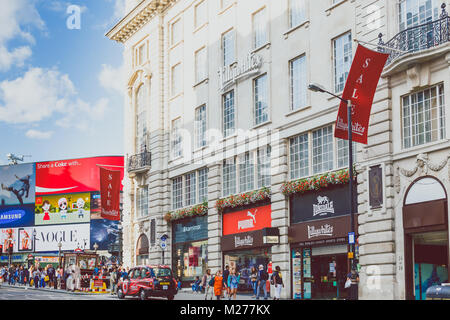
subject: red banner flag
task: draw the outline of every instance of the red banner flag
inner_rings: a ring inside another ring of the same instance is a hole
[[[377,52],[358,45],[356,52],[346,83],[342,98],[345,100],[351,100],[352,104],[352,141],[367,144],[368,129],[370,114],[374,96],[381,74],[389,55]],[[348,140],[348,128],[347,105],[342,100],[338,113],[335,129],[335,137]]]
[[[110,170],[100,167],[100,182],[101,204],[101,214],[102,218],[110,220],[119,221],[120,219],[120,187],[121,183],[120,179],[121,171]]]

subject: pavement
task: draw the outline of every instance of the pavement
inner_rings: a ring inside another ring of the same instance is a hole
[[[0,283],[0,300],[77,300],[118,300],[117,296],[109,293],[73,292],[49,288],[39,288],[15,285],[13,286],[6,283]],[[204,293],[195,293],[189,288],[183,288],[175,295],[175,300],[204,300]],[[256,300],[249,294],[241,293],[243,294],[237,294],[236,300]],[[126,300],[135,300],[139,298],[127,297]],[[152,299],[158,300],[161,298],[153,298]],[[213,297],[213,301],[217,298]],[[229,300],[228,298],[221,300]]]

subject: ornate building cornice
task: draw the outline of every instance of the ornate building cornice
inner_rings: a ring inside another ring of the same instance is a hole
[[[132,10],[105,35],[110,39],[122,43],[126,41],[134,34],[145,24],[151,20],[156,14],[161,12],[165,9],[170,5],[176,2],[178,0],[144,0]]]

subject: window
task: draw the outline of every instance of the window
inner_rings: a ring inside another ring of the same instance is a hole
[[[308,135],[307,133],[295,137],[290,139],[290,169],[291,179],[295,179],[309,175],[309,152]]]
[[[195,53],[195,63],[196,73],[195,71],[196,79],[196,83],[200,82],[208,77],[207,60],[206,48],[202,48]]]
[[[349,162],[348,155],[348,140],[340,139],[336,139],[337,141],[337,167],[340,168],[344,167],[348,167]],[[352,147],[353,163],[356,162],[356,157],[357,153],[356,152],[356,148],[357,146],[355,142],[352,142]]]
[[[180,131],[181,121],[180,117],[172,122],[172,154],[173,158],[181,157],[182,155],[182,137]]]
[[[291,110],[297,110],[307,105],[306,96],[307,98],[307,79],[306,72],[307,74],[306,65],[306,56],[302,56],[292,60],[289,64],[290,70],[290,84],[291,106]]]
[[[225,160],[223,164],[223,196],[226,196],[231,195],[236,193],[236,158],[232,158],[234,159]]]
[[[198,148],[205,146],[206,146],[206,106],[204,105],[196,109],[195,114],[195,146]]]
[[[190,206],[196,203],[196,172],[194,172],[186,175],[185,176],[185,204],[186,206]]]
[[[268,42],[266,10],[265,8],[264,8],[254,14],[253,17],[253,42],[254,48],[258,48],[267,43]]]
[[[181,38],[182,32],[181,19],[178,19],[178,20],[171,24],[171,45],[174,45],[181,41],[182,37]]]
[[[204,168],[172,179],[172,206],[173,210],[179,209],[183,207],[192,206],[198,203],[201,203],[208,200],[208,168]]]
[[[199,202],[209,201],[208,200],[208,168],[204,168],[204,169],[198,171],[199,194]]]
[[[289,0],[289,28],[293,28],[299,25],[305,21],[306,19],[306,14],[305,1],[307,0]]]
[[[334,166],[333,161],[333,134],[332,125],[313,131],[312,134],[313,143],[312,150],[312,156],[313,174],[324,172],[330,170],[332,170]]]
[[[233,63],[235,62],[235,45],[234,34],[234,30],[230,30],[222,35],[222,40],[223,60],[224,66],[228,66]]]
[[[146,186],[147,187],[138,188],[137,197],[137,206],[138,216],[140,217],[144,217],[148,216],[148,187]]]
[[[138,65],[142,65],[146,60],[146,45],[144,44],[138,48]]]
[[[399,30],[402,31],[408,28],[416,26],[435,20],[439,19],[439,10],[442,0],[401,0],[399,4]]]
[[[338,38],[333,41],[333,47],[334,69],[334,87],[335,93],[339,93],[343,91],[345,86],[346,81],[349,73],[352,61],[352,40],[351,33],[349,32]]]
[[[258,188],[267,187],[271,185],[271,148],[272,147],[268,146],[267,147],[261,148],[257,150],[257,174]]]
[[[182,89],[182,74],[181,63],[178,64],[172,67],[172,77],[171,81],[172,91],[172,96],[174,96],[180,93]]]
[[[243,155],[244,156],[239,157],[239,192],[244,192],[255,189],[254,188],[254,164],[249,152],[248,152]]]
[[[136,96],[136,152],[141,153],[145,151],[146,145],[147,134],[146,113],[146,85],[141,85],[138,90]]]
[[[178,177],[172,180],[172,206],[174,210],[181,208],[183,205],[183,195],[182,190],[183,192],[182,185],[182,177]]]
[[[444,90],[443,83],[422,91],[402,97],[403,141],[403,147],[408,148],[439,140],[444,139],[446,134],[445,129],[445,113]]]
[[[224,137],[228,137],[229,136],[235,132],[235,118],[234,97],[234,92],[233,90],[223,95],[223,133]]]
[[[195,28],[197,28],[201,26],[207,22],[208,15],[207,8],[207,1],[205,0],[195,6]]]
[[[268,94],[267,83],[267,74],[259,77],[254,80],[255,112],[255,124],[258,125],[268,121]]]

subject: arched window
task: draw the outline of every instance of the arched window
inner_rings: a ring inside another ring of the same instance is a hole
[[[149,264],[149,243],[148,238],[145,234],[141,234],[137,242],[137,248],[136,252],[137,258],[137,265],[144,265]]]
[[[144,151],[147,141],[147,135],[146,112],[146,85],[141,85],[138,90],[136,96],[136,151],[140,153]]]
[[[407,205],[425,202],[443,199],[447,198],[445,190],[440,182],[434,178],[430,177],[426,177],[416,181],[409,189],[405,199],[405,205]]]

